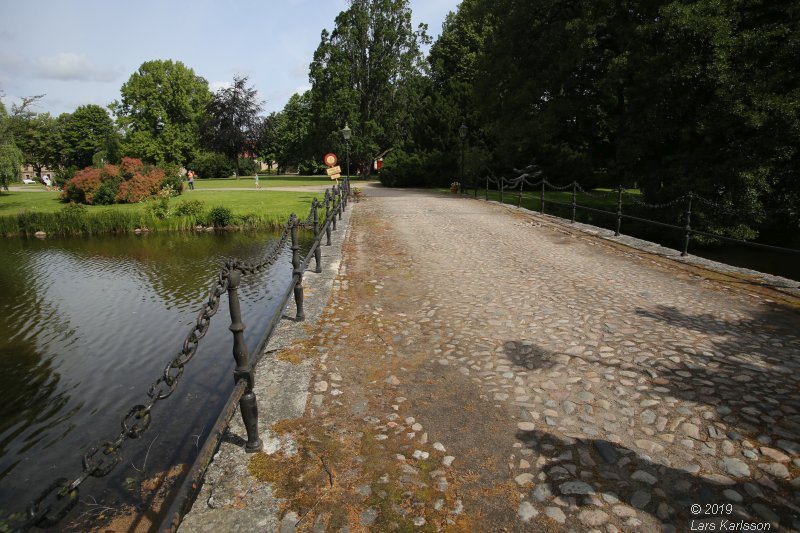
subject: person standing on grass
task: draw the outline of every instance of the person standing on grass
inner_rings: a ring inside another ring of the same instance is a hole
[[[255,174],[255,187],[256,189],[260,189],[259,176],[257,172]]]
[[[187,174],[187,178],[189,187],[190,190],[194,190],[194,173],[191,169]]]

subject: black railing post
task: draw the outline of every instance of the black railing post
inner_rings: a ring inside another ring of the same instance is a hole
[[[344,208],[344,199],[341,186],[337,185],[337,189],[339,200],[338,213],[338,217],[340,221],[342,218],[342,212]]]
[[[327,246],[331,246],[331,239],[330,206],[331,201],[330,194],[330,190],[326,188],[325,193],[325,228],[327,241],[326,244]]]
[[[541,183],[540,202],[540,210],[541,214],[544,214],[545,192],[545,181],[543,178]]]
[[[477,177],[473,179],[474,198],[477,198],[477,192],[478,182],[479,184]]]
[[[615,236],[619,236],[621,227],[622,215],[622,200],[623,190],[622,185],[618,185],[618,190],[617,215],[617,223],[616,227]]]
[[[520,186],[518,196],[518,203],[517,208],[521,207],[521,202],[523,187],[524,182],[524,178],[521,178],[520,181]]]
[[[315,197],[312,201],[312,207],[314,235],[315,238],[314,243],[315,249],[314,253],[315,259],[315,273],[322,273],[321,260],[321,250],[320,248],[321,244],[319,218],[318,212],[319,202]]]
[[[262,450],[262,443],[258,433],[258,413],[256,397],[253,391],[254,383],[254,371],[250,364],[248,350],[244,340],[245,323],[243,324],[238,294],[238,289],[241,279],[241,272],[235,264],[230,269],[228,276],[228,294],[231,323],[229,329],[233,334],[233,355],[237,365],[234,371],[234,377],[235,383],[243,379],[247,381],[247,389],[239,401],[240,409],[247,434],[247,441],[245,447],[246,452],[250,453]]]
[[[331,201],[333,209],[331,218],[332,224],[332,230],[335,231],[337,230],[337,211],[340,205],[337,201],[337,194],[336,187],[334,186],[331,193]]]
[[[498,181],[498,185],[500,190],[500,200],[501,204],[504,204],[504,196],[505,182],[505,178],[501,176]]]
[[[294,289],[294,296],[297,310],[296,317],[296,321],[302,321],[305,319],[303,301],[304,297],[303,284],[303,272],[301,268],[300,249],[298,238],[298,221],[296,215],[292,214],[290,218],[291,230],[290,229],[291,237],[292,263],[293,271],[293,279],[296,278]]]
[[[487,175],[486,179],[485,196],[485,200],[488,201],[489,185],[489,179]]]
[[[576,194],[577,182],[573,180],[572,203],[572,218],[571,223],[575,223],[576,219]]]
[[[693,194],[690,190],[688,197],[688,203],[686,215],[685,235],[683,248],[681,254],[682,258],[688,255],[688,249],[690,241],[691,233],[691,215]]]

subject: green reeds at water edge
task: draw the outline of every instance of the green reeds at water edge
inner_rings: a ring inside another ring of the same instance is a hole
[[[166,215],[150,210],[117,210],[89,211],[81,206],[72,204],[56,212],[23,211],[13,215],[0,216],[0,236],[33,236],[40,232],[55,236],[66,236],[133,233],[137,230],[148,231],[192,231],[198,226],[219,226],[206,212],[190,215],[170,214]],[[231,216],[226,227],[231,227],[252,230],[281,228],[288,217],[273,214],[267,215],[252,215]]]

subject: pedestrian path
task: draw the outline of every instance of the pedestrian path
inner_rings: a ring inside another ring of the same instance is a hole
[[[413,529],[469,531],[688,531],[713,522],[717,528],[743,523],[773,530],[800,530],[800,314],[764,293],[710,279],[693,270],[571,230],[568,225],[473,199],[369,186],[364,201],[353,205],[351,226],[330,301],[318,322],[308,327],[308,337],[278,351],[276,358],[310,366],[308,403],[303,417],[280,421],[265,429],[270,453],[243,456],[239,499],[231,495],[223,507],[248,509],[248,498],[268,486],[282,530],[340,531]]]

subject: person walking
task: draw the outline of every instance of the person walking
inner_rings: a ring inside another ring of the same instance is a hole
[[[191,169],[187,174],[187,178],[189,187],[190,190],[194,190],[194,173]]]
[[[259,180],[259,176],[257,172],[255,174],[255,187],[256,189],[260,189],[261,188]]]

